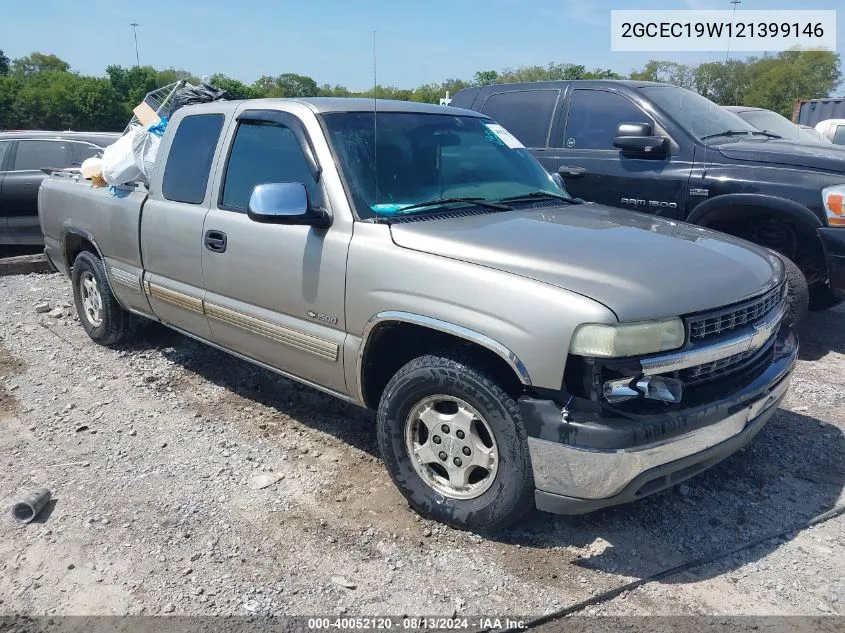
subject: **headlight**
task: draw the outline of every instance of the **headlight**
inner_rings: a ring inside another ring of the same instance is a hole
[[[845,226],[845,184],[828,187],[822,190],[822,199],[827,215],[827,219],[830,226]]]
[[[671,350],[681,347],[685,340],[685,329],[681,319],[674,317],[665,320],[611,325],[603,324],[587,324],[579,326],[572,337],[570,348],[571,353],[585,356],[604,357],[619,357],[639,355]]]

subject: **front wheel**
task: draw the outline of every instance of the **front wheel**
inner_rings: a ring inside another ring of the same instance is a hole
[[[518,405],[502,386],[467,360],[446,355],[430,355],[414,359],[399,370],[385,388],[378,410],[378,439],[382,455],[390,476],[414,509],[421,514],[458,528],[485,531],[498,530],[514,522],[533,506],[534,485],[526,434],[520,417]]]

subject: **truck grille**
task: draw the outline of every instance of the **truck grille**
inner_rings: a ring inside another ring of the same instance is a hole
[[[679,377],[687,386],[717,379],[728,374],[732,374],[746,368],[751,369],[756,365],[769,357],[774,341],[774,335],[762,348],[743,352],[711,362],[681,370]]]
[[[726,333],[754,322],[782,303],[785,289],[785,283],[762,295],[724,308],[693,316],[688,319],[690,335],[690,342],[695,343],[700,342],[710,337]],[[730,359],[723,359],[719,362]]]

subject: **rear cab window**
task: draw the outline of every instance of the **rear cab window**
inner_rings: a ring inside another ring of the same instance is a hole
[[[560,89],[532,89],[495,93],[486,98],[480,110],[504,127],[528,148],[546,148],[556,107],[560,94]]]
[[[179,123],[168,153],[162,184],[162,195],[167,200],[192,204],[201,204],[204,200],[216,148],[225,118],[223,114],[198,114],[184,117]]]

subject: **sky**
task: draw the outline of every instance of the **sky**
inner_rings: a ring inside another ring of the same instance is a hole
[[[158,68],[172,67],[188,70],[198,76],[220,72],[250,84],[260,76],[293,72],[311,76],[320,84],[340,84],[352,89],[365,89],[373,84],[373,30],[376,34],[377,79],[380,84],[408,88],[449,78],[471,79],[475,71],[553,62],[582,64],[590,68],[609,68],[624,74],[643,66],[651,57],[690,63],[724,60],[725,50],[708,53],[636,53],[610,52],[610,9],[730,9],[729,0],[356,0],[352,2],[341,0],[83,0],[4,0],[0,27],[0,47],[10,59],[37,51],[57,54],[82,74],[103,75],[107,64],[135,65],[135,50],[131,22],[137,21],[140,62]],[[845,7],[840,0],[743,0],[740,9],[840,9],[837,15],[837,51],[845,52]],[[732,54],[739,58],[752,53]]]

